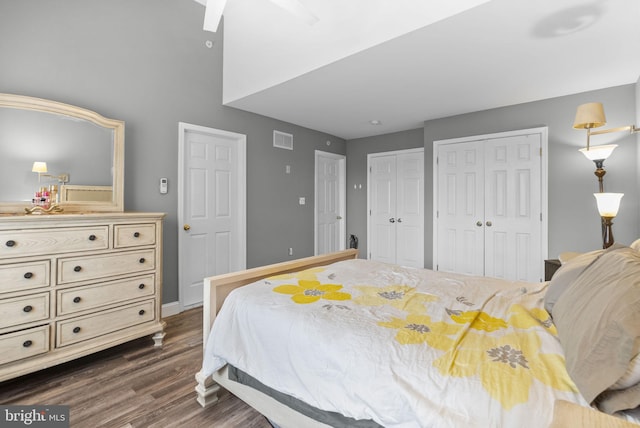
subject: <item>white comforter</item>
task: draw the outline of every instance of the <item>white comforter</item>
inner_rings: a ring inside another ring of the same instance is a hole
[[[550,423],[555,399],[562,399],[586,405],[564,368],[564,357],[552,323],[542,305],[546,283],[526,283],[442,273],[361,260],[350,260],[296,274],[270,278],[235,290],[226,300],[215,322],[206,346],[203,371],[207,376],[228,363],[246,372],[268,386],[323,410],[334,411],[356,419],[371,419],[386,427],[546,427]]]

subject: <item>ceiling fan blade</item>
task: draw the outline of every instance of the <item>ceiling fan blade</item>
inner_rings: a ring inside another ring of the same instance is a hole
[[[319,21],[319,18],[312,13],[307,7],[302,4],[297,0],[271,0],[271,2],[277,5],[283,9],[303,19],[310,25],[312,25]]]
[[[204,20],[203,29],[212,32],[216,32],[220,22],[227,0],[207,0],[206,4]]]

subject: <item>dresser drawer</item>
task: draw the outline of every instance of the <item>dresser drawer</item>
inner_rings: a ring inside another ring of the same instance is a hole
[[[109,237],[108,226],[98,226],[94,227],[60,228],[6,231],[0,231],[0,257],[11,257],[37,255],[66,252],[107,249],[109,245]]]
[[[50,347],[49,334],[49,326],[43,326],[8,334],[0,335],[0,364],[4,364],[22,359],[44,353],[48,352]]]
[[[149,249],[99,255],[64,258],[58,259],[58,284],[65,284],[88,280],[104,278],[116,275],[127,274],[134,274],[155,269],[155,249]]]
[[[74,288],[61,290],[57,290],[57,315],[65,315],[96,308],[107,305],[155,295],[155,275],[146,275],[140,277],[88,286],[82,286]]]
[[[139,246],[152,245],[156,244],[156,229],[155,224],[138,224],[134,225],[114,225],[114,248],[123,248]]]
[[[34,295],[17,297],[15,298],[0,300],[0,329],[42,320],[47,320],[49,317],[49,293],[41,293]]]
[[[0,293],[26,290],[50,286],[50,263],[47,259],[43,261],[0,265]]]
[[[154,302],[152,299],[147,301],[138,303],[85,316],[57,322],[56,325],[57,332],[56,341],[57,346],[64,346],[90,339],[126,328],[155,320]]]

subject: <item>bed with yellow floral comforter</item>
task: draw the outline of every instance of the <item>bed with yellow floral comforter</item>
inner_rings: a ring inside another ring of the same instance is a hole
[[[269,278],[234,290],[227,298],[217,317],[206,345],[203,373],[208,376],[228,363],[270,387],[318,409],[338,413],[356,420],[371,420],[386,427],[547,427],[551,421],[554,403],[558,398],[587,406],[567,373],[562,349],[553,324],[542,303],[547,283],[516,282],[415,269],[364,260],[350,260],[293,274]]]

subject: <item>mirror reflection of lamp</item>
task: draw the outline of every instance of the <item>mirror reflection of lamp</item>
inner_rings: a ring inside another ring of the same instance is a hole
[[[67,183],[69,180],[69,173],[63,173],[56,175],[48,174],[47,166],[46,162],[38,161],[34,161],[32,168],[32,172],[38,173],[38,179],[40,183],[41,177],[47,177],[55,179],[60,183],[63,184]]]
[[[605,249],[613,245],[614,241],[612,230],[612,219],[616,217],[618,213],[621,200],[624,195],[623,193],[594,193],[597,202],[598,210],[603,222],[604,227],[603,230],[603,248]]]

